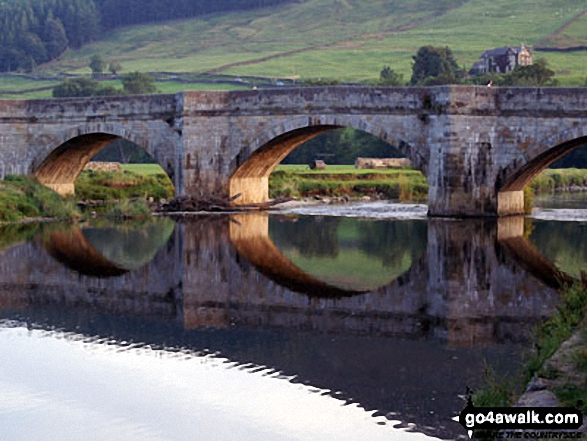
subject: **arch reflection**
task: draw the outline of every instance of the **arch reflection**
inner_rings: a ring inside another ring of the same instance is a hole
[[[391,236],[383,239],[387,246],[392,248],[382,255],[377,255],[377,248],[372,256],[366,252],[374,235],[367,234],[362,237],[354,235],[353,226],[354,220],[347,220],[346,231],[340,234],[336,231],[341,218],[331,218],[324,220],[325,228],[321,228],[316,219],[279,218],[262,213],[256,214],[232,215],[229,230],[230,240],[240,257],[244,258],[260,272],[275,282],[293,291],[314,297],[342,297],[368,293],[388,285],[397,279],[400,283],[410,275],[412,264],[421,258],[425,250],[425,222],[421,223],[414,236],[406,238],[413,241],[411,255],[406,259],[405,253],[400,253],[398,260],[394,254],[394,239],[401,243],[401,238]],[[360,242],[344,248],[343,240]],[[340,253],[342,259],[335,260],[331,258]],[[369,273],[373,265],[377,266]],[[274,242],[275,237],[279,245]]]
[[[168,219],[157,219],[150,222],[144,223],[123,223],[115,225],[102,222],[86,227],[76,226],[49,232],[43,240],[44,247],[51,256],[68,268],[84,275],[95,277],[117,277],[146,265],[152,260],[159,249],[167,243],[174,230],[174,222]]]

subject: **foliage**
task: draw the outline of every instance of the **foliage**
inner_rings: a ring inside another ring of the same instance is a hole
[[[67,79],[53,88],[52,97],[83,97],[112,95],[131,94],[148,94],[157,92],[153,78],[150,75],[138,72],[134,72],[126,75],[122,78],[123,87],[122,91],[111,85],[101,86],[100,82],[92,78],[82,77]],[[93,66],[94,73],[101,73],[106,64],[101,58],[93,58],[92,62],[96,64]]]
[[[385,66],[380,73],[380,77],[379,84],[389,86],[401,86],[405,84],[403,75],[396,72],[388,66]]]
[[[100,54],[94,54],[90,59],[89,66],[92,71],[93,75],[95,76],[99,75],[103,73],[107,66],[107,63]]]
[[[118,72],[122,70],[122,66],[119,61],[113,60],[112,62],[111,60],[108,66],[108,70],[114,75],[117,75]]]
[[[147,203],[143,200],[132,201],[126,200],[122,200],[114,205],[110,211],[106,214],[107,216],[119,219],[129,219],[142,220],[152,217],[152,213]]]
[[[0,181],[0,222],[12,222],[19,221],[26,218],[43,217],[48,217],[62,219],[74,219],[80,216],[79,212],[73,201],[63,199],[55,192],[40,184],[34,178],[8,175],[4,181]]]
[[[509,406],[519,391],[519,387],[515,377],[505,377],[500,375],[489,365],[485,363],[483,371],[483,381],[484,385],[473,393],[472,399],[475,406],[480,407],[505,407]]]
[[[78,77],[80,78],[67,79],[53,88],[52,96],[57,98],[62,97],[85,97],[94,96],[113,95],[120,94],[119,90],[111,86],[103,87],[97,80],[86,77]]]
[[[134,143],[123,138],[119,138],[111,142],[94,156],[93,160],[97,161],[114,162],[118,162],[124,164],[156,164],[154,159],[142,148]],[[158,173],[165,173],[157,164]]]
[[[53,92],[52,93],[53,97],[78,97],[91,96],[95,95],[99,85],[98,81],[85,77],[79,77],[81,78],[67,79],[53,88]]]
[[[524,195],[524,213],[526,214],[530,214],[532,213],[533,205],[534,205],[535,193],[534,189],[530,186],[526,186],[523,191]]]
[[[179,0],[171,4],[157,0],[12,0],[0,4],[0,71],[31,70],[38,64],[54,59],[60,55],[69,47],[78,48],[97,37],[101,28],[111,28],[125,25],[191,17],[213,12],[255,8],[283,3],[291,0],[223,0],[212,2],[201,0]],[[96,62],[92,67],[94,74],[101,74],[107,67],[104,63]]]
[[[316,173],[309,171],[296,172],[294,167],[291,171],[278,170],[271,174],[269,180],[269,197],[305,197],[318,195],[323,196],[341,196],[345,195],[352,196],[375,195],[390,199],[397,199],[405,201],[412,200],[422,200],[426,198],[428,187],[426,179],[418,170],[386,170],[381,172],[373,170],[356,170],[351,166],[338,166],[343,170],[327,170]]]
[[[77,200],[104,200],[108,201],[135,198],[152,198],[156,200],[173,197],[174,192],[173,185],[166,174],[146,175],[125,170],[120,172],[90,171],[83,171],[75,182],[76,196]]]
[[[554,86],[558,84],[554,78],[555,72],[548,68],[548,62],[543,58],[538,58],[531,66],[516,66],[513,71],[507,74],[503,75],[501,85],[508,86]]]
[[[572,187],[587,187],[587,169],[567,168],[565,169],[546,169],[533,179],[530,186],[537,194],[556,191],[565,191]]]
[[[0,71],[31,70],[37,65],[55,58],[63,53],[69,46],[77,48],[94,39],[98,35],[99,27],[99,13],[93,0],[14,0],[0,4]]]
[[[534,353],[530,356],[526,365],[526,377],[528,381],[537,372],[541,369],[545,361],[551,357],[564,341],[570,337],[584,317],[587,310],[587,289],[578,283],[562,290],[562,299],[560,304],[553,316],[545,323],[540,327],[537,333]]]
[[[457,84],[463,77],[463,72],[459,67],[450,47],[442,47],[422,46],[418,51],[416,55],[412,57],[414,61],[412,68],[412,76],[410,82],[411,85],[428,85]]]
[[[328,164],[353,164],[357,157],[384,158],[391,158],[402,157],[403,155],[388,143],[375,136],[362,131],[346,128],[331,131],[312,139],[296,149],[285,158],[283,164],[307,164],[316,159],[323,159]]]
[[[485,85],[491,80],[494,86],[525,87],[536,86],[557,86],[559,81],[555,78],[555,72],[549,68],[548,63],[544,58],[538,58],[531,66],[523,66],[519,65],[514,68],[514,70],[505,74],[486,74],[473,77],[469,82],[479,85]]]
[[[124,92],[128,94],[151,94],[157,92],[155,85],[154,80],[150,75],[144,73],[138,72],[134,72],[126,75],[122,77],[123,88]]]
[[[318,222],[303,216],[292,218],[269,219],[269,231],[271,238],[284,254],[299,268],[324,282],[349,289],[364,290],[371,290],[387,285],[409,269],[413,262],[421,258],[426,249],[427,225],[425,221],[403,222],[384,221],[364,223],[357,219],[334,217],[323,217]]]
[[[39,229],[39,223],[34,223],[17,223],[0,226],[0,251],[9,247],[13,246],[18,243],[28,241],[36,235]]]
[[[212,2],[205,0],[178,0],[170,3],[159,0],[95,0],[101,13],[103,26],[109,28],[141,23],[148,23],[176,19],[183,19],[209,13],[258,8],[276,5],[289,2],[286,0],[216,0]]]

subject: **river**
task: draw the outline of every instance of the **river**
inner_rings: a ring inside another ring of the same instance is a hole
[[[533,217],[466,221],[426,218],[423,206],[372,204],[302,208],[269,214],[200,216],[176,222],[164,217],[141,223],[94,220],[77,225],[32,224],[0,227],[0,424],[3,441],[30,439],[59,440],[331,440],[375,440],[468,439],[462,427],[450,419],[464,407],[467,388],[480,387],[487,367],[502,375],[517,376],[535,327],[550,316],[558,304],[558,283],[577,277],[586,266],[587,219],[577,205],[566,206],[552,201],[543,201]]]

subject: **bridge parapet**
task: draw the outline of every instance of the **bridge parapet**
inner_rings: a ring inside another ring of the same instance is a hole
[[[268,198],[267,183],[270,172],[287,154],[307,140],[331,130],[347,127],[367,132],[393,145],[426,175],[429,183],[429,213],[438,216],[493,216],[523,213],[523,188],[535,174],[563,155],[587,141],[587,88],[494,88],[467,86],[407,87],[329,86],[323,87],[217,92],[184,91],[179,94],[37,100],[0,100],[0,178],[7,174],[36,174],[43,183],[64,192],[72,192],[75,178],[92,155],[113,139],[126,138],[145,148],[173,179],[177,194],[212,194],[223,197],[243,193],[238,203],[261,202]]]

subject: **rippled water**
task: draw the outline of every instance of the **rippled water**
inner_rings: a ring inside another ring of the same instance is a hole
[[[450,419],[462,409],[466,387],[479,387],[486,366],[513,377],[531,343],[532,329],[551,314],[558,302],[557,285],[562,278],[574,276],[587,258],[580,245],[587,232],[582,223],[535,220],[465,221],[425,219],[422,206],[378,204],[309,207],[280,214],[199,217],[179,224],[163,218],[148,224],[30,225],[0,227],[0,439],[110,440],[265,439],[275,440],[467,439],[464,430]],[[355,217],[332,217],[350,210]]]
[[[425,219],[428,211],[428,206],[421,204],[405,204],[382,201],[376,202],[352,203],[341,205],[313,205],[291,208],[280,210],[280,212],[285,214],[289,213],[294,214],[355,217],[381,219]]]
[[[271,369],[241,366],[221,356],[166,351],[139,344],[132,347],[68,332],[31,330],[14,324],[0,331],[0,353],[10,353],[11,360],[1,368],[0,395],[0,417],[3,439],[118,440],[150,440],[191,439],[223,440],[234,439],[252,440],[265,439],[293,440],[298,439],[426,439],[423,435],[388,430],[372,420],[393,423],[381,417],[373,419],[356,405],[343,406],[343,402],[316,388],[291,382]]]

